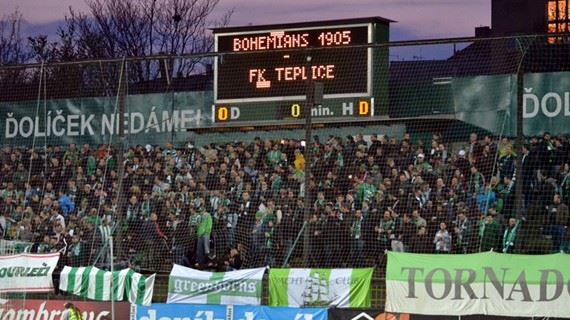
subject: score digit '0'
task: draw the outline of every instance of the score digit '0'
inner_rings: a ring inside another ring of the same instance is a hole
[[[291,114],[290,114],[292,118],[299,118],[301,115],[301,108],[299,104],[294,104],[292,105],[291,106]]]
[[[213,112],[213,117],[214,122],[226,122],[232,120],[238,120],[240,117],[241,112],[239,107],[222,105],[223,106],[215,106]]]
[[[223,106],[218,108],[216,113],[216,117],[218,121],[227,121],[229,118],[229,108],[225,106]]]

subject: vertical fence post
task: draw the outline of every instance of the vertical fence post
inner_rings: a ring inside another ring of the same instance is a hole
[[[116,220],[115,223],[118,223],[116,239],[118,239],[117,248],[117,255],[121,260],[123,253],[123,224],[125,217],[123,210],[125,202],[125,198],[123,195],[123,188],[124,164],[123,166],[124,158],[124,149],[125,137],[124,118],[126,99],[126,85],[128,77],[126,70],[126,59],[123,59],[121,63],[121,77],[119,78],[118,91],[118,109],[119,125],[118,134],[119,138],[116,147],[116,153],[117,157],[116,162],[117,167],[118,183],[119,196],[117,200]]]
[[[313,106],[314,96],[314,84],[312,80],[312,76],[311,63],[312,57],[307,54],[305,66],[307,75],[307,84],[306,101],[304,109],[305,123],[305,155],[304,182],[305,186],[304,191],[304,221],[308,224],[311,214],[311,195],[310,182],[312,155],[312,119],[311,110]],[[308,225],[304,232],[303,251],[303,262],[306,267],[308,265],[310,258],[311,245],[310,240],[310,229]]]
[[[517,154],[515,167],[516,169],[515,194],[515,210],[517,218],[521,218],[523,214],[524,201],[523,196],[523,174],[522,169],[523,147],[524,141],[523,118],[523,101],[524,79],[524,65],[525,53],[521,52],[519,64],[517,72],[517,117],[516,125],[517,129],[516,133],[517,137]],[[520,50],[524,50],[522,46]]]
[[[115,284],[113,280],[114,276],[111,276],[110,290],[111,292],[111,320],[115,320],[115,300],[116,300],[113,294],[114,292],[114,286]],[[113,237],[112,234],[109,238],[110,261],[110,267],[111,275],[114,271],[114,260],[113,241]]]

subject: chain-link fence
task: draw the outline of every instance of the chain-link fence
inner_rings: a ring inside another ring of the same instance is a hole
[[[2,150],[0,157],[1,232],[6,241],[26,242],[28,253],[62,252],[61,265],[133,267],[146,273],[157,272],[156,301],[164,301],[167,274],[174,262],[200,269],[223,270],[260,266],[323,267],[376,267],[372,294],[375,307],[383,305],[385,250],[430,253],[467,253],[483,251],[530,254],[570,251],[568,232],[570,196],[570,144],[566,136],[570,114],[567,44],[550,44],[546,36],[519,37],[436,40],[367,45],[339,53],[333,48],[286,52],[291,56],[335,57],[336,67],[364,52],[366,78],[354,71],[354,89],[363,81],[368,91],[361,96],[326,96],[334,70],[330,65],[279,65],[272,61],[259,61],[260,70],[272,68],[276,75],[306,84],[324,83],[325,99],[310,106],[311,126],[307,126],[305,98],[218,102],[218,82],[224,81],[225,93],[240,95],[243,85],[259,86],[259,73],[230,73],[219,79],[221,65],[232,61],[227,54],[180,57],[169,56],[0,67],[0,126]],[[194,71],[183,77],[173,72],[183,65]],[[109,256],[109,236],[115,239],[114,257]],[[318,75],[303,78],[304,69]]]

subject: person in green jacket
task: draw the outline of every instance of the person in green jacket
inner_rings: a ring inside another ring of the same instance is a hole
[[[207,257],[211,259],[210,246],[210,237],[212,230],[212,218],[210,214],[205,209],[200,201],[197,205],[198,205],[197,211],[199,212],[200,216],[199,222],[197,230],[197,260],[198,264],[203,265],[207,264]]]
[[[89,155],[89,157],[87,159],[86,175],[89,177],[94,174],[95,174],[97,166],[97,162],[96,158],[92,155]]]
[[[481,252],[489,251],[491,250],[498,251],[500,244],[500,232],[501,226],[496,220],[494,215],[488,214],[482,221],[480,233],[481,233]]]
[[[374,199],[373,198],[377,190],[376,186],[373,185],[373,178],[372,176],[368,176],[365,181],[358,186],[357,193],[357,200],[358,200],[360,204],[364,201],[369,201],[369,202]]]

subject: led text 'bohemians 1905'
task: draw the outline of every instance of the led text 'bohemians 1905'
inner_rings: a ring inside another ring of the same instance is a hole
[[[285,34],[282,32],[276,32],[266,36],[258,36],[238,38],[233,39],[233,52],[246,51],[269,50],[278,49],[304,48],[309,46],[309,33]]]
[[[268,35],[237,37],[232,39],[232,51],[236,52],[245,51],[258,51],[280,49],[286,49],[305,48],[311,46],[337,46],[350,45],[352,42],[352,35],[350,30],[340,30],[336,31],[330,31],[320,32],[317,37],[318,43],[311,43],[312,36],[308,33],[286,33],[282,31],[278,32],[272,32]]]

